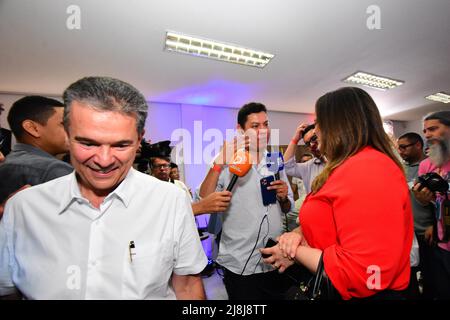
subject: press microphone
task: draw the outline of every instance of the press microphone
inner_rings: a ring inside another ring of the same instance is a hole
[[[281,152],[275,152],[271,153],[267,153],[267,159],[266,164],[269,171],[274,173],[275,174],[275,178],[276,180],[280,180],[280,174],[279,172],[284,169],[284,161],[283,156]]]
[[[243,149],[239,149],[234,155],[229,166],[229,170],[233,175],[230,182],[227,187],[226,191],[231,191],[233,188],[238,178],[238,177],[242,177],[246,175],[251,168],[252,165],[250,160],[250,156],[248,152]]]

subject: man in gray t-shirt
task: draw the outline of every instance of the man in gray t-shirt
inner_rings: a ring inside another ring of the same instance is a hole
[[[411,202],[414,220],[414,228],[419,246],[419,266],[416,268],[412,268],[412,274],[420,270],[423,281],[423,294],[425,298],[428,298],[431,269],[431,249],[433,218],[433,208],[429,205],[424,206],[419,203],[411,189],[415,183],[418,176],[419,163],[426,158],[423,149],[423,140],[419,134],[412,132],[408,132],[399,137],[397,141],[397,147],[399,154],[404,161],[404,167],[410,191]],[[410,289],[415,287],[415,278],[411,278]],[[417,297],[417,293],[412,289],[413,297]]]
[[[0,165],[0,203],[2,203],[13,193],[25,185],[38,185],[70,173],[74,170],[70,165],[55,158],[56,155],[68,152],[68,147],[63,126],[63,104],[56,100],[38,96],[28,96],[15,101],[8,114],[8,123],[18,143],[12,147],[12,151]]]
[[[414,181],[417,179],[418,173],[419,163],[426,158],[426,157],[423,151],[423,139],[416,133],[410,132],[404,134],[398,138],[397,143],[399,155],[401,156],[404,161],[404,165],[406,176],[410,189],[414,185]],[[424,236],[426,241],[432,236],[426,232],[433,224],[432,209],[428,206],[422,206],[415,198],[411,190],[411,202],[413,211],[415,232],[417,236]]]

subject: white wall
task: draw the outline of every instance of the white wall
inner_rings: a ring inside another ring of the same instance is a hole
[[[413,132],[417,133],[423,137],[422,128],[422,119],[417,119],[419,120],[409,121],[393,121],[394,123],[394,131],[395,135],[397,138],[403,134],[409,132]]]
[[[8,129],[10,129],[10,128],[7,122],[7,117],[9,110],[14,102],[19,99],[23,97],[24,97],[24,95],[10,94],[0,94],[0,103],[3,103],[5,110],[1,115],[0,118],[0,127]]]

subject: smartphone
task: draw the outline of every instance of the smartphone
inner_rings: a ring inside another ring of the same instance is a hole
[[[270,186],[270,183],[274,181],[274,177],[272,176],[267,176],[269,177],[262,178],[260,181],[261,189],[263,204],[265,206],[276,203],[276,190],[269,190],[266,188]]]
[[[265,248],[267,248],[275,246],[278,242],[271,238],[268,238],[268,240],[266,244]],[[267,254],[262,254],[262,255],[263,258],[267,258],[271,256]]]

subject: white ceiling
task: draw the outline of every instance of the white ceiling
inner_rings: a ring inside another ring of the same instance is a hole
[[[229,0],[225,1],[205,0],[91,0],[49,1],[0,0],[0,92],[17,93],[33,93],[59,96],[71,82],[88,75],[108,75],[130,82],[143,92],[149,101],[203,104],[236,108],[249,101],[261,101],[271,110],[308,113],[314,112],[314,102],[321,94],[345,85],[341,80],[352,73],[359,70],[406,81],[403,86],[386,92],[366,89],[374,98],[384,116],[394,120],[417,120],[429,110],[450,108],[446,105],[425,100],[424,96],[439,91],[450,92],[450,0],[279,0]],[[263,69],[243,66],[163,51],[165,30],[171,30],[241,45],[270,52],[277,56]],[[81,8],[81,30],[66,29],[67,7],[74,4]],[[369,30],[365,23],[370,16],[365,9],[374,4],[381,9],[381,30]]]

